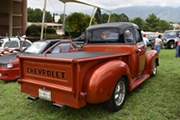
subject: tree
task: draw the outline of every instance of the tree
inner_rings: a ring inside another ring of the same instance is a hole
[[[129,22],[129,18],[123,13],[119,15],[115,13],[113,13],[111,17],[111,20],[109,21],[114,22]]]
[[[128,16],[123,13],[119,15],[118,16],[118,17],[121,23],[122,22],[129,22],[129,20]]]
[[[101,15],[102,21],[102,23],[107,23],[109,16],[109,15],[105,13]]]
[[[85,32],[86,28],[90,25],[89,24],[91,17],[89,15],[81,13],[75,12],[73,13],[71,13],[66,19],[66,28],[69,28],[69,32],[75,31],[73,32],[78,32],[82,33]],[[95,20],[93,17],[92,24],[96,24]]]
[[[34,10],[32,8],[28,8],[28,12],[27,10],[28,14],[27,12],[28,16],[28,22],[32,22],[33,20],[33,16]]]
[[[157,17],[155,14],[148,14],[150,15],[146,18],[145,22],[146,20],[145,26],[150,26],[145,28],[144,26],[143,30],[147,31],[151,31],[156,32],[157,30],[158,24],[160,19],[158,18]],[[147,28],[148,28],[148,29],[147,30]]]
[[[102,23],[101,12],[100,8],[97,8],[96,12],[94,17],[95,17],[97,24],[101,24]]]
[[[135,18],[132,20],[130,21],[138,25],[141,30],[142,28],[145,23],[145,22],[142,18],[138,17],[136,18]]]
[[[59,23],[61,23],[62,24],[64,20],[64,16],[65,18],[69,15],[62,13],[64,14],[60,14],[60,18],[58,22]]]
[[[28,22],[42,22],[42,16],[43,14],[41,10],[39,9],[34,9],[36,10],[29,8],[28,9]]]
[[[113,22],[119,22],[120,21],[119,18],[118,14],[114,13],[111,15],[111,17],[110,21]]]
[[[168,22],[164,20],[160,20],[157,27],[157,31],[160,32],[164,32],[164,31],[173,29],[173,26],[168,23]]]
[[[45,14],[45,22],[54,22],[53,17],[50,12],[46,11]]]
[[[173,26],[168,23],[168,22],[164,20],[160,20],[160,18],[156,18],[158,17],[154,14],[151,14],[146,18],[145,23],[143,26],[143,30],[145,31],[160,32],[164,32],[166,30],[173,29]]]
[[[27,27],[26,31],[26,35],[30,36],[29,35],[35,36],[39,36],[40,35],[41,27],[41,26],[32,25],[28,27]]]
[[[41,11],[41,9],[36,8],[35,10],[31,8],[28,8],[28,22],[42,22],[43,11]],[[47,11],[45,14],[45,21],[48,22],[53,22],[53,18],[51,14],[49,14],[51,13]]]

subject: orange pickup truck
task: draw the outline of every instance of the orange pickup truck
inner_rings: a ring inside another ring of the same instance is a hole
[[[84,106],[88,103],[94,104],[103,103],[105,107],[113,111],[117,111],[122,108],[128,91],[132,91],[134,89],[151,76],[155,76],[157,72],[158,60],[158,55],[157,51],[153,50],[146,50],[139,27],[135,24],[127,22],[118,22],[116,23],[109,23],[94,25],[87,28],[85,36],[85,42],[81,52],[76,52],[70,53],[50,54],[46,54],[34,55],[30,54],[18,56],[20,65],[20,78],[18,81],[21,87],[21,92],[28,94],[30,99],[34,100],[39,98],[51,101],[55,106],[67,106],[79,109]]]

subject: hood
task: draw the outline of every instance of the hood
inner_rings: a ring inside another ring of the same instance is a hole
[[[0,59],[0,64],[8,64],[9,62],[19,59],[15,56],[17,56],[17,54],[8,54],[10,55],[1,56]]]

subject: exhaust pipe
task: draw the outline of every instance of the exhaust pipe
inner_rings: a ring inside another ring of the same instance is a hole
[[[52,103],[52,105],[56,107],[61,108],[61,109],[65,107],[64,105],[57,103]]]
[[[28,99],[32,100],[36,100],[40,98],[33,96],[29,95],[31,96],[28,96]]]

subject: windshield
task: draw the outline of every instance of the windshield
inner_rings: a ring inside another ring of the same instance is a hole
[[[97,41],[106,41],[104,42],[109,41],[117,41],[118,39],[118,29],[112,28],[110,28],[106,29],[108,28],[104,28],[102,29],[97,29],[93,30],[89,37],[91,38],[88,38],[92,41],[96,42]]]
[[[42,52],[46,46],[48,44],[45,42],[36,42],[32,43],[30,47],[29,47],[24,51],[27,53],[33,53],[38,54]]]

